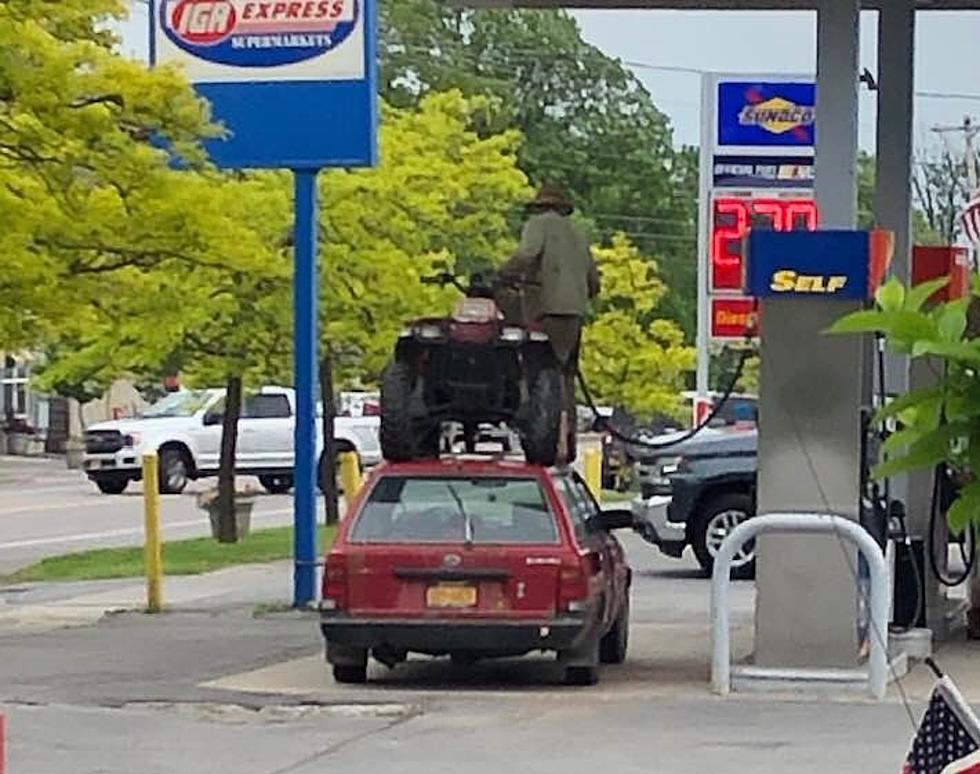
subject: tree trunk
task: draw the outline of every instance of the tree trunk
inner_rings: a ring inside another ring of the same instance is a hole
[[[331,349],[327,346],[320,364],[319,374],[323,419],[322,427],[324,452],[321,458],[320,478],[325,499],[326,521],[327,525],[339,523],[339,508],[336,469],[335,418],[336,414],[336,405],[334,399],[332,359]]]
[[[235,543],[238,539],[235,511],[235,466],[238,430],[238,421],[241,413],[242,395],[242,381],[240,376],[229,376],[227,382],[227,390],[223,420],[220,455],[218,484],[219,532],[218,540],[222,543]]]

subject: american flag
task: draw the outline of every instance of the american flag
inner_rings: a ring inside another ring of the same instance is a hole
[[[971,243],[976,244],[980,243],[980,190],[973,193],[969,201],[966,205],[960,217],[960,220],[964,233]]]
[[[902,770],[902,774],[980,774],[980,722],[950,679],[944,676],[938,680]]]

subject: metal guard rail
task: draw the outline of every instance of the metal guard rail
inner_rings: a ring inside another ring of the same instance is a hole
[[[890,602],[889,576],[883,552],[866,530],[855,521],[837,515],[809,513],[778,513],[758,516],[741,523],[724,540],[715,558],[711,586],[712,660],[712,684],[716,694],[729,695],[731,687],[730,613],[729,608],[730,567],[734,554],[741,545],[761,533],[772,532],[803,534],[836,534],[854,544],[867,560],[870,572],[870,649],[868,665],[868,686],[870,694],[876,699],[884,698],[887,684],[887,639]],[[757,667],[752,669],[755,675],[765,676],[766,669]],[[772,669],[773,676],[786,675],[786,669]],[[819,674],[815,669],[810,674]]]

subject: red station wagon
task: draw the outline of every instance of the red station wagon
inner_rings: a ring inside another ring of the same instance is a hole
[[[591,684],[597,681],[599,663],[622,663],[628,643],[630,571],[623,549],[611,530],[633,527],[632,513],[624,510],[601,510],[578,474],[501,460],[449,459],[381,465],[372,475],[344,521],[326,559],[321,602],[321,625],[335,680],[348,684],[366,681],[368,654],[392,669],[411,652],[450,657],[457,663],[471,663],[482,658],[519,656],[534,651],[557,651],[566,684]]]

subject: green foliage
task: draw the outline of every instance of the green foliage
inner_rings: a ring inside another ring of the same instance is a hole
[[[616,233],[625,232],[645,256],[657,256],[660,271],[673,292],[663,299],[663,312],[680,323],[690,338],[694,333],[696,297],[696,208],[698,161],[695,149],[673,150],[669,122],[655,106],[652,95],[624,65],[583,40],[576,21],[564,10],[466,9],[438,0],[386,0],[382,5],[381,71],[383,96],[396,106],[415,105],[427,93],[459,88],[464,94],[490,96],[498,109],[487,111],[478,127],[484,135],[513,127],[526,138],[519,152],[519,166],[535,184],[552,182],[565,187],[591,226],[594,239],[605,244]]]
[[[695,349],[684,345],[684,333],[674,321],[657,317],[656,311],[668,288],[656,275],[654,263],[644,260],[624,235],[613,237],[612,246],[594,251],[602,277],[603,289],[596,315],[586,328],[583,337],[582,370],[598,402],[625,407],[641,418],[648,418],[657,413],[677,415],[681,410],[678,393],[683,389],[686,374],[695,366]]]
[[[834,333],[876,333],[884,336],[891,350],[909,355],[912,359],[926,359],[935,374],[935,386],[912,391],[892,402],[879,412],[882,419],[895,418],[900,428],[884,445],[885,458],[875,471],[877,476],[884,477],[911,470],[931,468],[940,463],[948,463],[966,482],[949,514],[950,527],[959,533],[970,522],[980,523],[980,483],[974,477],[980,468],[980,382],[977,371],[980,366],[980,341],[974,332],[968,333],[969,298],[929,305],[927,300],[947,283],[940,279],[908,289],[893,277],[877,291],[875,308],[852,313],[838,321],[830,330]],[[978,295],[978,282],[974,280],[974,296]]]
[[[473,130],[473,123],[490,107],[484,98],[466,99],[457,91],[426,96],[415,109],[385,108],[381,140],[381,166],[376,170],[351,172],[333,171],[323,175],[320,188],[322,203],[321,234],[323,343],[332,349],[340,382],[375,382],[404,323],[415,317],[449,312],[458,293],[418,282],[444,264],[464,271],[501,262],[515,245],[509,219],[515,204],[531,194],[525,177],[515,166],[521,136],[512,131],[482,137]]]

